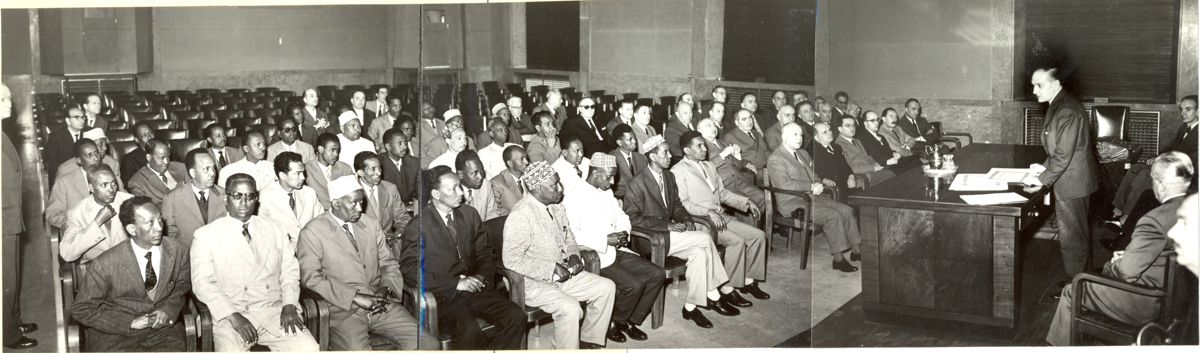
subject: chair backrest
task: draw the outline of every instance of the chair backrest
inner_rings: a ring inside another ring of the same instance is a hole
[[[144,121],[151,129],[156,131],[161,130],[172,129],[174,126],[174,121],[170,120],[167,120],[152,120]]]
[[[1188,305],[1195,301],[1196,293],[1196,276],[1186,269],[1178,262],[1176,251],[1169,251],[1168,260],[1164,276],[1166,281],[1164,289],[1166,293],[1157,322],[1165,327],[1171,324],[1173,320],[1184,318],[1188,315]]]
[[[109,141],[113,143],[118,142],[135,141],[134,131],[128,130],[122,130],[112,129],[104,133],[108,137]]]
[[[1105,106],[1094,106],[1092,109],[1091,119],[1092,131],[1095,138],[1102,138],[1109,137],[1124,140],[1128,131],[1128,119],[1131,109],[1127,106],[1117,106],[1107,105]]]
[[[187,138],[188,131],[185,129],[163,129],[159,130],[156,130],[155,133],[158,138],[165,140],[172,140],[183,139]]]
[[[205,140],[194,138],[185,138],[181,139],[176,139],[167,141],[174,156],[174,160],[183,161],[187,153],[193,149],[203,147]]]
[[[176,111],[172,113],[174,116],[173,120],[182,121],[188,121],[193,120],[202,119],[204,115],[202,111]]]
[[[502,258],[503,252],[503,236],[504,228],[507,216],[501,216],[484,222],[483,227],[493,250],[497,265],[502,266],[504,262]]]
[[[159,120],[167,120],[165,116],[159,111],[154,111],[152,112],[129,112],[127,121],[132,124],[136,124],[140,122],[152,121]]]
[[[138,147],[136,141],[119,141],[111,143],[111,147],[117,155],[118,160]]]
[[[217,120],[211,119],[195,119],[193,120],[187,120],[185,124],[188,131],[189,137],[194,138],[198,138],[202,139],[206,137],[204,131],[205,128],[210,125],[217,122]]]

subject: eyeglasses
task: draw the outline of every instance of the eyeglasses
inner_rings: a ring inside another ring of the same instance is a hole
[[[877,122],[880,120],[878,119],[865,119],[864,122]]]
[[[844,127],[854,127],[857,125],[855,124],[844,124],[840,126]]]
[[[297,130],[293,127],[288,127],[290,128],[285,128],[281,129],[281,132],[287,133],[288,132],[294,132]]]
[[[67,117],[74,119],[79,119],[85,117],[82,115],[70,115]]]
[[[232,193],[226,194],[234,201],[240,202],[249,201],[256,201],[259,197],[259,193],[255,192],[249,193]]]
[[[594,105],[580,105],[582,106],[578,106],[582,109],[589,109],[589,110],[594,108]]]

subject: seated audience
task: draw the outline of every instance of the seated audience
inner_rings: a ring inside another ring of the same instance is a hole
[[[266,161],[271,162],[279,155],[283,152],[292,152],[300,155],[303,163],[308,163],[316,159],[315,153],[312,145],[299,139],[297,124],[293,119],[280,119],[276,121],[277,135],[279,140],[271,144],[267,149]]]
[[[91,197],[81,201],[73,206],[67,216],[67,222],[59,247],[60,255],[64,261],[71,262],[78,260],[82,264],[88,263],[109,249],[125,241],[128,237],[121,219],[113,220],[122,204],[134,196],[118,190],[115,176],[108,164],[98,163],[87,167],[87,183],[90,187]]]
[[[66,226],[68,219],[68,211],[77,205],[89,195],[91,187],[85,171],[92,166],[102,163],[95,143],[87,138],[73,144],[74,155],[78,162],[79,168],[55,178],[62,182],[56,183],[51,189],[50,196],[45,209],[45,218],[48,225],[62,229]]]
[[[817,121],[829,124],[834,124],[834,111],[832,105],[824,101],[824,99],[818,96],[817,111]]]
[[[544,161],[550,164],[559,157],[562,151],[560,146],[558,129],[554,125],[553,116],[548,112],[538,112],[533,115],[533,119],[537,133],[531,139],[527,147],[527,155],[531,162]]]
[[[676,104],[675,117],[668,122],[664,129],[663,137],[667,141],[674,160],[679,160],[683,158],[683,154],[682,147],[677,144],[681,136],[686,132],[691,131],[695,131],[695,125],[692,120],[693,112],[690,105],[684,102],[680,102]]]
[[[606,130],[612,134],[613,138],[616,138],[615,128],[619,125],[622,124],[633,126],[634,124],[634,102],[629,100],[621,100],[615,116],[611,119],[610,119],[606,125]]]
[[[725,145],[735,145],[739,146],[743,159],[757,170],[763,170],[766,166],[767,147],[762,133],[754,127],[755,122],[751,111],[743,109],[738,111],[735,115],[735,128],[729,131],[724,139]]]
[[[1115,252],[1112,260],[1104,265],[1102,275],[1129,283],[1156,288],[1165,288],[1166,251],[1173,250],[1173,244],[1166,234],[1179,219],[1177,213],[1182,204],[1195,171],[1187,155],[1177,152],[1168,152],[1156,157],[1151,166],[1152,189],[1155,196],[1162,204],[1141,218],[1129,244],[1123,252]],[[1138,328],[1158,317],[1161,300],[1103,286],[1084,284],[1083,298],[1073,298],[1073,287],[1069,286],[1063,288],[1055,315],[1046,338],[1047,342],[1057,347],[1070,344],[1071,307],[1074,300],[1082,300],[1081,304],[1089,311],[1102,313],[1110,318]]]
[[[1195,165],[1197,158],[1197,129],[1200,124],[1197,111],[1197,95],[1189,95],[1180,100],[1179,106],[1182,124],[1172,140],[1168,144],[1162,152],[1177,151],[1188,155]],[[1112,201],[1116,214],[1125,215],[1130,214],[1140,197],[1151,188],[1150,178],[1147,172],[1149,163],[1132,165],[1124,177]],[[1134,219],[1126,221],[1137,221]]]
[[[770,299],[769,295],[759,287],[758,282],[765,279],[767,248],[763,231],[751,225],[727,217],[723,212],[723,206],[727,206],[743,212],[749,212],[753,221],[757,222],[761,213],[758,208],[747,196],[739,195],[725,188],[723,180],[711,163],[704,160],[706,155],[704,138],[697,132],[692,131],[684,134],[678,143],[684,147],[685,159],[670,169],[677,178],[680,202],[691,215],[708,217],[718,231],[717,243],[726,247],[724,264],[729,275],[730,286],[738,289],[739,292],[751,295],[758,299]],[[749,306],[750,302],[731,290],[729,302],[737,306]]]
[[[263,217],[280,223],[291,244],[295,245],[301,229],[313,219],[322,214],[325,210],[321,205],[313,188],[305,186],[306,172],[305,166],[300,155],[292,152],[282,152],[274,161],[273,166],[276,176],[277,182],[273,182],[260,192],[258,214]]]
[[[521,144],[521,132],[513,125],[513,119],[510,111],[504,103],[498,103],[491,109],[492,119],[485,119],[487,125],[485,130],[478,133],[475,138],[478,145],[487,146],[495,143],[490,135],[491,121],[500,120],[504,125],[506,132],[506,140],[502,141],[511,144]]]
[[[849,263],[843,255],[849,250],[851,261],[861,261],[861,252],[859,247],[861,240],[858,225],[851,207],[843,203],[821,196],[826,185],[820,176],[814,171],[814,161],[802,147],[802,128],[796,124],[789,124],[783,128],[783,144],[771,154],[768,164],[768,172],[773,187],[791,191],[812,192],[806,197],[802,197],[780,193],[775,194],[779,214],[796,218],[795,212],[802,209],[810,214],[814,223],[823,227],[830,251],[833,256],[833,268],[843,272],[855,272],[857,268]],[[807,198],[811,198],[813,209],[809,209],[809,204]]]
[[[435,109],[429,102],[421,102],[421,109],[420,126],[419,137],[420,135],[419,153],[413,152],[414,155],[419,155],[421,163],[421,170],[428,169],[430,163],[434,161],[437,157],[445,153],[448,148],[443,132],[445,129],[445,122],[435,116]]]
[[[562,130],[562,126],[568,117],[564,106],[563,105],[563,99],[561,91],[554,89],[548,91],[544,102],[535,107],[530,113],[536,116],[540,112],[544,111],[550,113],[553,117],[554,127],[559,130]]]
[[[422,185],[431,195],[431,202],[419,213],[420,221],[410,223],[404,231],[399,262],[406,285],[413,287],[422,286],[439,302],[438,322],[441,332],[448,332],[456,348],[463,349],[518,350],[526,331],[526,315],[521,306],[509,300],[496,281],[499,262],[495,257],[494,247],[504,244],[491,244],[479,215],[472,207],[463,205],[457,176],[448,167],[440,166],[426,171]],[[477,317],[496,327],[492,335],[485,335],[477,322]]]
[[[749,164],[742,158],[740,146],[736,145],[727,145],[717,139],[718,131],[714,121],[710,119],[703,119],[698,124],[698,131],[704,139],[706,152],[706,160],[714,166],[723,181],[725,187],[733,192],[747,197],[760,209],[766,209],[764,191],[754,183],[758,174],[754,166]],[[790,106],[784,105],[784,111],[791,110]]]
[[[336,135],[340,132],[337,126],[329,119],[326,111],[317,108],[319,101],[319,96],[317,90],[313,88],[308,88],[303,93],[303,98],[304,106],[302,111],[303,115],[303,120],[297,122],[301,124],[301,139],[306,142],[312,144],[316,144],[317,139],[321,134],[328,133]]]
[[[68,146],[73,145],[82,139],[83,131],[85,127],[85,118],[84,113],[80,108],[74,107],[70,107],[65,118],[63,118],[66,124],[51,131],[46,141],[45,146]],[[43,161],[46,168],[48,177],[57,175],[57,167],[71,157],[70,152],[64,148],[45,148],[43,154]],[[51,179],[49,187],[53,188],[55,181]]]
[[[388,239],[396,237],[407,225],[413,217],[407,212],[407,206],[395,185],[382,179],[380,164],[381,157],[372,151],[364,151],[354,158],[355,173],[364,192],[366,203],[363,212],[373,219],[381,227],[383,235]]]
[[[133,125],[134,136],[136,144],[136,148],[122,156],[120,162],[120,173],[122,180],[122,184],[128,186],[130,179],[148,163],[147,158],[151,149],[149,143],[154,137],[153,132],[148,124],[143,121]]]
[[[862,143],[855,137],[857,133],[856,128],[857,121],[854,117],[848,116],[844,116],[839,120],[838,135],[835,143],[842,148],[844,157],[854,174],[863,175],[869,183],[875,184],[894,176],[895,174],[878,163],[873,160],[867,153]]]
[[[796,113],[794,107],[785,104],[779,107],[775,116],[777,122],[763,132],[768,151],[773,151],[778,148],[781,142],[781,126],[794,122]]]
[[[726,125],[725,120],[726,120],[725,113],[725,104],[720,102],[713,102],[707,110],[707,118],[713,121],[718,130],[718,139],[724,136],[725,132],[733,128],[733,124]]]
[[[752,93],[747,93],[742,98],[740,105],[741,110],[745,110],[751,113],[751,117],[754,123],[753,125],[755,130],[760,134],[776,122],[773,116],[767,116],[762,112],[759,109],[757,102],[757,96]]]
[[[375,88],[374,97],[371,101],[364,101],[364,108],[372,112],[377,118],[383,118],[389,112],[391,107],[389,101],[389,88],[385,86]]]
[[[299,305],[300,283],[299,267],[293,248],[279,223],[254,214],[259,196],[253,177],[243,174],[230,176],[225,187],[229,194],[223,200],[227,214],[196,230],[190,253],[191,263],[191,281],[195,297],[206,305],[211,313],[214,350],[219,351],[246,351],[254,345],[268,346],[272,351],[317,351],[319,346],[305,326]]]
[[[357,90],[352,93],[350,100],[350,106],[345,111],[338,114],[339,125],[342,129],[342,134],[346,133],[345,129],[345,125],[342,121],[342,114],[348,112],[352,113],[352,116],[359,120],[359,129],[358,136],[363,136],[362,131],[365,127],[369,127],[377,115],[374,111],[365,109],[366,99],[365,94],[362,90]]]
[[[560,140],[562,144],[561,154],[551,165],[552,169],[557,172],[563,188],[564,193],[570,193],[581,184],[584,184],[584,176],[588,175],[590,164],[590,160],[584,156],[582,144],[577,137],[567,137]]]
[[[903,130],[897,123],[898,119],[897,114],[895,109],[889,107],[883,110],[881,117],[882,121],[878,134],[884,137],[892,151],[899,154],[900,156],[905,157],[913,155],[912,148],[916,145],[917,141],[907,134]]]
[[[398,298],[403,291],[404,279],[379,223],[372,217],[364,216],[360,205],[366,196],[359,180],[351,176],[344,176],[330,183],[331,210],[321,214],[303,227],[295,248],[302,284],[330,304],[329,315],[329,348],[333,350],[371,350],[370,334],[375,334],[389,341],[401,350],[434,349],[440,347],[437,339],[420,330],[417,320],[397,302],[388,297]],[[361,152],[357,160],[373,152]]]
[[[464,204],[472,207],[478,212],[484,221],[507,215],[508,211],[499,204],[499,197],[492,187],[492,183],[485,177],[485,170],[477,154],[470,150],[464,150],[458,154],[455,163],[464,194]]]
[[[539,124],[538,120],[531,119],[531,115],[524,112],[522,98],[519,96],[514,95],[507,100],[506,105],[513,120],[510,125],[519,132],[519,136],[523,142],[530,142],[537,133],[535,126]]]
[[[164,197],[162,205],[162,213],[167,229],[167,235],[178,240],[189,247],[192,243],[193,237],[196,230],[226,215],[225,198],[225,190],[215,185],[216,173],[213,158],[206,150],[197,149],[188,152],[184,159],[191,179],[187,184],[174,189]]]
[[[837,187],[844,194],[848,193],[850,189],[862,189],[865,185],[863,177],[855,175],[848,164],[843,152],[842,146],[834,143],[835,138],[830,125],[820,121],[814,125],[814,133],[812,149],[816,175],[821,178],[821,182],[827,187]]]
[[[153,139],[148,144],[150,152],[147,156],[148,163],[132,177],[127,185],[130,193],[134,195],[150,197],[157,205],[161,205],[166,195],[180,184],[187,182],[188,178],[185,165],[170,160],[171,151],[167,143],[161,140]]]
[[[579,138],[583,145],[585,154],[589,155],[599,152],[606,152],[610,150],[609,141],[609,131],[602,125],[595,121],[596,103],[592,98],[585,98],[581,99],[577,107],[577,116],[571,117],[564,122],[560,133],[560,137],[572,136]]]
[[[122,241],[91,261],[71,309],[71,316],[85,327],[84,351],[92,352],[123,351],[185,351],[184,323],[178,318],[191,290],[191,278],[189,248],[175,239],[163,236],[163,222],[158,207],[148,197],[136,196],[120,204],[119,222],[130,236],[129,241]]]
[[[416,157],[412,156],[408,147],[410,139],[401,130],[394,128],[384,133],[383,138],[385,152],[381,155],[381,166],[384,180],[396,185],[404,203],[410,205],[416,200],[418,192],[418,184],[419,162]]]
[[[245,137],[242,149],[244,153],[244,158],[226,166],[218,179],[217,185],[224,185],[229,176],[236,174],[246,174],[255,178],[256,185],[265,188],[276,181],[276,179],[272,162],[265,160],[266,156],[266,145],[265,138],[259,131],[250,131]]]
[[[339,160],[340,152],[340,140],[333,134],[324,133],[316,139],[316,159],[306,164],[306,185],[312,188],[320,201],[323,208],[328,209],[330,205],[327,186],[329,182],[343,176],[356,174],[352,166]]]
[[[219,124],[214,123],[209,125],[205,128],[206,140],[210,155],[214,158],[216,170],[219,175],[222,168],[230,164],[243,159],[243,154],[240,150],[227,146],[228,138],[225,128]]]
[[[429,168],[441,165],[451,167],[454,171],[454,161],[458,154],[468,148],[468,143],[465,130],[460,126],[447,125],[449,127],[454,126],[445,136],[445,141],[449,147],[442,154],[438,156],[429,164]]]
[[[385,110],[382,114],[377,112],[377,118],[369,125],[367,137],[376,143],[378,152],[382,153],[383,149],[383,136],[386,131],[396,126],[396,123],[401,120],[410,118],[402,109],[402,103],[400,97],[387,97],[387,104],[376,103]],[[385,88],[380,88],[381,91]]]
[[[519,146],[509,146],[504,150],[502,155],[505,163],[505,169],[503,170],[489,181],[497,196],[497,201],[501,208],[510,213],[513,207],[523,196],[525,189],[519,182],[525,168],[530,163],[526,155],[525,149]]]
[[[559,182],[558,175],[545,161],[531,163],[520,180],[530,190],[514,207],[505,224],[502,256],[504,267],[523,276],[525,285],[525,305],[542,309],[553,317],[555,324],[551,344],[556,349],[598,348],[605,346],[605,340],[614,304],[615,287],[612,281],[595,274],[586,272],[565,211],[560,203],[563,198],[563,187]],[[586,309],[581,309],[580,302],[586,302]],[[582,326],[576,325],[582,319]]]
[[[633,113],[633,123],[631,127],[637,140],[640,143],[647,141],[651,137],[660,134],[655,127],[649,125],[651,122],[651,107],[644,105],[639,105]]]
[[[101,158],[101,162],[110,166],[117,178],[118,182],[118,188],[124,190],[124,179],[120,173],[120,167],[115,157],[115,154],[104,132],[101,128],[93,128],[83,133],[83,138],[93,141],[97,147],[97,153]],[[80,169],[79,159],[75,156],[59,165],[55,179],[64,174]]]
[[[866,152],[878,165],[885,166],[890,166],[895,165],[900,162],[900,157],[899,153],[893,151],[886,139],[884,139],[880,133],[881,124],[879,115],[873,111],[867,111],[863,116],[862,123],[864,128],[856,131],[855,138],[859,141]]]
[[[571,229],[579,245],[595,250],[600,258],[600,275],[615,283],[616,293],[612,316],[612,323],[607,334],[608,341],[625,342],[627,334],[630,339],[641,341],[647,339],[646,333],[638,328],[649,314],[657,297],[664,285],[663,269],[657,266],[629,249],[629,233],[632,229],[629,219],[610,190],[616,171],[616,157],[599,152],[592,155],[590,172],[583,184],[572,192],[564,194],[562,204],[567,214]]]
[[[832,121],[837,122],[841,121],[842,118],[848,116],[854,118],[858,118],[849,110],[850,100],[848,94],[842,90],[835,93],[832,113],[830,117]]]
[[[779,113],[787,103],[786,93],[781,90],[777,90],[772,93],[771,105],[764,107],[763,112],[766,118],[771,118],[777,117]],[[771,126],[779,125],[779,123],[775,123]],[[770,127],[764,126],[764,130]]]
[[[616,158],[618,169],[618,175],[614,186],[612,187],[614,195],[619,199],[623,199],[627,186],[633,179],[636,175],[644,170],[648,162],[644,155],[637,153],[637,147],[638,141],[630,125],[622,124],[612,129],[616,147],[610,154]]]
[[[487,174],[484,176],[488,179],[493,178],[504,169],[504,162],[502,154],[506,147],[518,145],[514,143],[504,142],[509,140],[508,135],[510,131],[506,123],[501,119],[496,118],[491,120],[488,126],[487,139],[490,143],[478,150],[478,155],[482,163]]]
[[[898,124],[905,133],[912,137],[923,145],[938,144],[940,137],[922,114],[922,109],[919,101],[914,98],[909,98],[905,104],[905,116],[899,120]]]
[[[356,156],[361,152],[374,151],[376,150],[373,142],[365,138],[361,135],[362,129],[362,120],[350,110],[341,114],[338,118],[342,133],[337,134],[341,150],[338,160],[347,164],[352,165]],[[362,94],[356,93],[356,97]]]
[[[802,129],[802,133],[805,140],[802,142],[803,148],[807,149],[811,147],[814,134],[813,126],[817,121],[817,119],[812,102],[806,100],[796,103],[795,107],[797,116],[796,123],[799,124]]]

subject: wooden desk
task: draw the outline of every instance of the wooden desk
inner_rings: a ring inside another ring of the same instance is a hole
[[[920,322],[933,319],[987,326],[1010,331],[1016,326],[1018,309],[1019,242],[1023,231],[1033,231],[1053,210],[1044,204],[1044,191],[1035,196],[1024,193],[1018,185],[1009,188],[1030,199],[1026,203],[994,206],[968,206],[958,195],[985,193],[948,191],[949,181],[943,181],[936,201],[927,191],[931,182],[919,168],[908,170],[849,198],[849,203],[857,209],[862,237],[862,286],[865,310],[869,319],[884,317],[903,317],[902,322]],[[1045,160],[1045,152],[1041,146],[972,144],[954,153],[959,173],[985,173],[993,167],[1024,167]]]

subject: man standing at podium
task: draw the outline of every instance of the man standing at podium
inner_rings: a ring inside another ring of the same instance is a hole
[[[1041,172],[1036,176],[1027,176],[1023,182],[1028,192],[1036,192],[1045,187],[1054,187],[1055,205],[1060,249],[1065,272],[1072,277],[1090,268],[1091,242],[1088,218],[1088,196],[1098,189],[1096,159],[1093,153],[1092,143],[1087,116],[1081,103],[1063,89],[1061,81],[1062,73],[1056,68],[1038,68],[1032,75],[1033,91],[1039,101],[1048,103],[1043,139],[1047,157],[1045,164],[1034,164],[1030,166],[1035,172]]]

